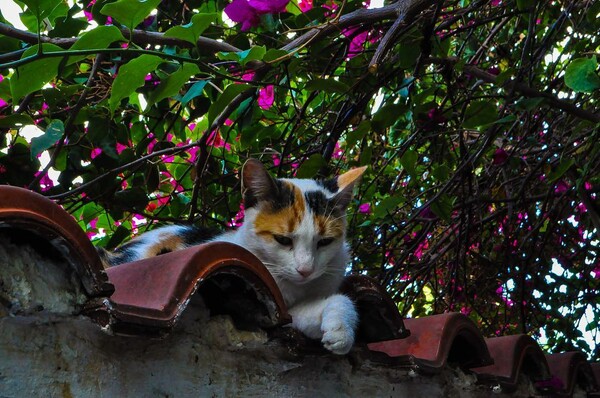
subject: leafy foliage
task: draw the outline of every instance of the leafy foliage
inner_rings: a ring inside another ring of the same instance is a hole
[[[366,9],[363,0],[292,1],[222,0],[175,2],[146,0],[90,1],[29,0],[20,2],[27,31],[18,30],[0,17],[0,132],[0,183],[28,187],[60,202],[100,244],[111,248],[158,223],[181,221],[233,227],[244,221],[236,174],[246,157],[258,157],[279,176],[322,177],[357,166],[370,166],[351,209],[349,226],[354,254],[352,269],[375,277],[391,292],[402,314],[416,316],[452,310],[467,313],[488,336],[520,332],[544,337],[548,350],[581,349],[598,360],[600,266],[598,258],[600,164],[599,127],[600,78],[595,54],[599,54],[600,6],[598,2],[502,0],[399,1],[377,9]],[[580,330],[585,323],[596,345],[590,347]]]

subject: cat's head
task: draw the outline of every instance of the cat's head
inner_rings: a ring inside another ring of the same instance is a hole
[[[353,189],[367,167],[353,169],[337,177],[327,180],[301,179],[274,179],[259,161],[250,158],[242,168],[242,191],[245,207],[244,230],[252,238],[246,240],[247,245],[265,264],[276,278],[300,284],[308,282],[328,273],[343,275],[348,257],[345,240],[346,232],[346,210],[353,196]]]

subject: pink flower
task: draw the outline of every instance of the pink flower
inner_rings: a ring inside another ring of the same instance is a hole
[[[232,150],[231,149],[231,145],[222,139],[221,135],[216,131],[213,131],[209,136],[207,140],[207,145],[212,146],[216,148],[224,148],[228,151]]]
[[[505,150],[501,148],[499,148],[494,152],[493,159],[493,164],[495,165],[499,165],[504,164],[507,160],[509,156]]]
[[[332,156],[335,159],[340,159],[343,157],[344,151],[339,144],[339,142],[336,142]]]
[[[286,12],[286,7],[290,0],[248,0],[248,4],[260,14],[268,14]]]
[[[39,182],[40,187],[43,192],[47,191],[52,188],[54,187],[54,183],[49,177],[47,173],[44,173],[41,178]],[[40,175],[43,171],[39,171],[35,173],[36,177]]]
[[[370,214],[371,210],[371,206],[370,203],[364,203],[360,205],[359,204],[358,211],[361,213],[366,214]]]
[[[227,223],[227,226],[236,228],[237,227],[241,226],[243,224],[245,212],[245,208],[243,203],[240,203],[239,211],[237,212],[235,216],[231,221]]]
[[[0,174],[2,174],[6,172],[7,170],[5,166],[1,164],[0,165]]]
[[[0,98],[0,108],[2,108],[8,105],[8,104],[4,99]]]
[[[502,0],[491,0],[490,4],[493,6],[499,6],[502,2]]]
[[[224,11],[231,20],[235,22],[242,23],[241,30],[245,31],[259,24],[260,22],[260,15],[273,13],[284,12],[289,0],[234,0],[225,7]]]
[[[269,109],[273,105],[274,99],[274,86],[272,85],[267,85],[266,87],[262,88],[259,90],[258,101],[258,105],[263,109]]]
[[[116,144],[116,153],[120,155],[124,150],[128,148],[129,147],[118,142]]]
[[[299,0],[298,2],[298,6],[302,12],[306,12],[312,9],[313,7],[313,0]]]
[[[91,21],[93,18],[93,14],[89,11],[84,10],[84,14],[87,19],[87,21]]]
[[[98,156],[103,152],[101,148],[93,148],[90,155],[91,159],[95,159]]]
[[[281,164],[281,160],[279,156],[274,154],[275,155],[272,155],[273,164],[276,168],[277,167]]]
[[[560,194],[564,193],[568,191],[570,187],[564,180],[560,180],[555,186],[554,191],[555,193]]]

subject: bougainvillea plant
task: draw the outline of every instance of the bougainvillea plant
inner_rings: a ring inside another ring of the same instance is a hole
[[[234,228],[244,222],[236,172],[247,157],[260,158],[277,176],[324,177],[360,165],[370,166],[350,211],[349,234],[354,252],[351,269],[378,279],[395,299],[403,315],[416,316],[458,310],[472,318],[487,336],[525,332],[539,339],[548,351],[579,349],[599,359],[600,283],[599,237],[600,145],[600,81],[597,59],[600,49],[600,1],[474,0],[402,0],[376,5],[364,0],[235,0],[231,1],[89,0],[2,0],[20,7],[20,27],[0,16],[0,183],[30,188],[56,201],[72,214],[97,245],[111,248],[160,223],[183,222]]]

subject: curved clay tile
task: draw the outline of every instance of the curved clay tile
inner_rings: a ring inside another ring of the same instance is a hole
[[[31,238],[31,243],[35,245],[40,238],[54,247],[76,272],[89,296],[107,296],[113,291],[113,287],[108,281],[98,254],[86,235],[71,215],[54,202],[34,192],[21,188],[9,186],[0,186],[0,227],[15,229],[26,231]]]
[[[357,336],[357,340],[362,342],[367,343],[396,339],[407,337],[410,333],[405,327],[401,316],[396,305],[384,289],[373,279],[369,277],[361,275],[352,275],[345,278],[340,290],[355,302],[359,315],[360,322],[358,327]]]
[[[396,365],[413,367],[418,370],[430,373],[439,372],[448,363],[454,363],[465,369],[488,365],[493,362],[483,337],[474,323],[467,317],[459,313],[449,313],[412,319],[405,319],[404,323],[410,332],[410,337],[368,344],[369,350],[385,354],[385,359],[380,356],[376,355],[373,360],[387,360]]]
[[[107,269],[110,281],[115,285],[115,291],[106,307],[106,316],[97,315],[96,319],[103,327],[108,327],[115,332],[126,334],[163,334],[173,327],[197,289],[212,313],[229,313],[238,325],[267,327],[288,323],[290,319],[281,294],[273,278],[261,262],[248,251],[238,245],[222,242],[212,242],[142,260],[123,264]]]
[[[531,381],[535,382],[550,379],[551,375],[543,352],[537,343],[528,335],[521,334],[517,335],[506,336],[484,339],[494,362],[492,365],[470,369],[477,374],[478,379],[487,382],[491,381],[499,383],[504,391],[515,391],[519,382],[519,378],[521,374],[527,375]]]
[[[596,395],[600,390],[593,371],[584,354],[577,351],[554,354],[546,354],[546,358],[552,375],[553,386],[556,390],[556,396],[572,396],[577,386],[578,386],[590,396]],[[543,382],[538,384],[545,384]]]

